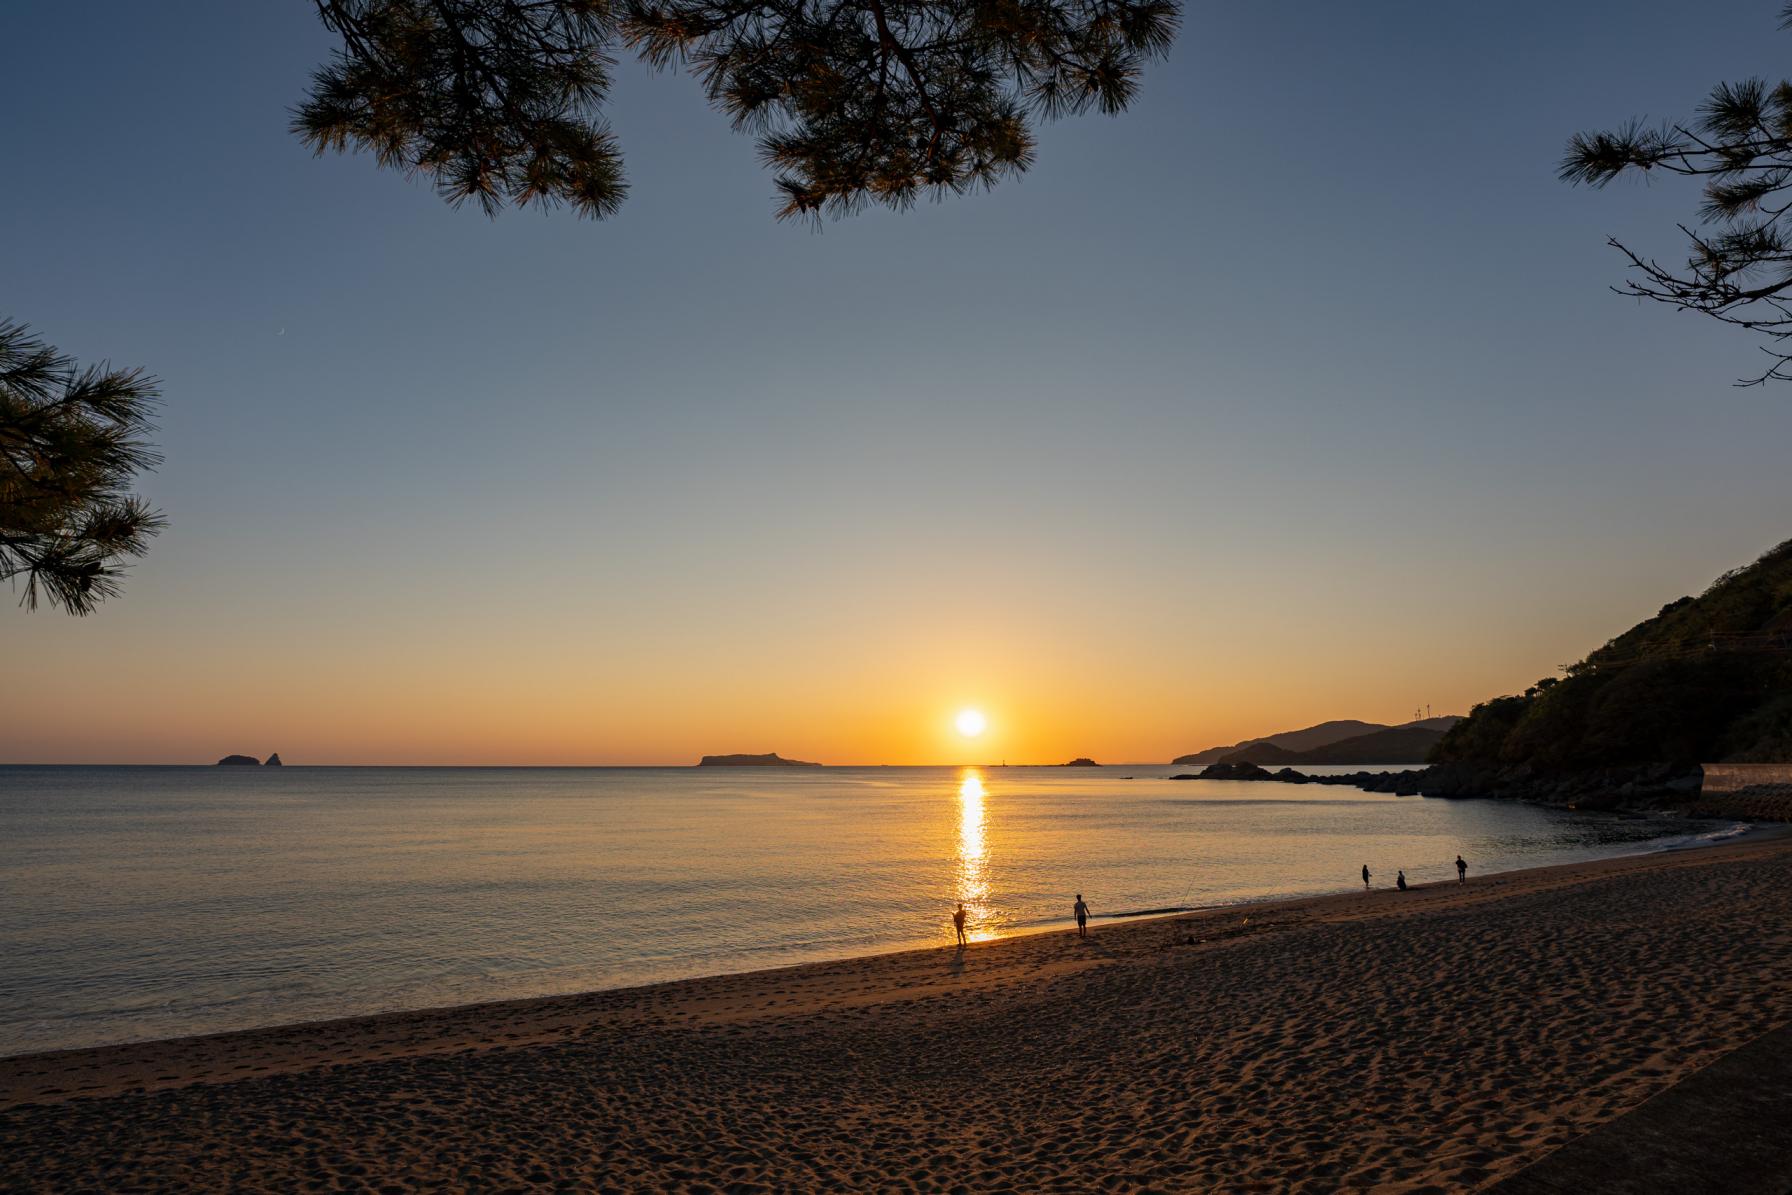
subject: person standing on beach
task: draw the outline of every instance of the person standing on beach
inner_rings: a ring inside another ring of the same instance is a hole
[[[1466,877],[1467,865],[1460,853],[1455,860],[1455,864],[1459,877],[1459,884],[1465,883]]]
[[[953,919],[956,935],[957,946],[961,949],[967,945],[967,941],[965,929],[966,919],[966,910],[963,902],[959,902],[956,910],[953,915]]]
[[[1086,927],[1089,910],[1084,900],[1082,894],[1078,893],[1075,900],[1074,911],[1079,937],[1087,937]]]
[[[1406,891],[1408,886],[1403,870],[1399,870],[1397,874],[1396,888],[1400,891]]]
[[[1366,863],[1362,866],[1361,873],[1363,882],[1366,891],[1370,889],[1370,883],[1371,873]]]

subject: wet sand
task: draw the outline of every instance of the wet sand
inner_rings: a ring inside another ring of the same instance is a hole
[[[435,1188],[714,1191],[1465,1190],[1507,1179],[1792,1019],[1792,839],[1776,837],[1699,850],[1519,872],[1402,892],[1359,893],[1095,927],[1087,942],[1059,933],[578,996],[396,1014],[207,1037],[0,1059],[0,1189],[404,1191]]]

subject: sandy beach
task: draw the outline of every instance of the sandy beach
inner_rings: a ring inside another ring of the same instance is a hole
[[[423,1011],[197,1038],[0,1059],[0,1186],[8,1190],[414,1190],[435,1188],[713,1191],[1466,1190],[1503,1181],[1613,1121],[1792,1019],[1792,839],[1771,837],[1711,848],[1472,878],[1470,882],[1300,900],[1097,927],[1086,942],[1061,933],[570,997]]]

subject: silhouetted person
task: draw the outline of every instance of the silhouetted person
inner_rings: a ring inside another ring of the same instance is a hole
[[[1455,861],[1455,865],[1459,876],[1459,884],[1465,883],[1467,867],[1469,867],[1459,853]]]
[[[966,910],[963,902],[959,902],[956,910],[953,915],[953,919],[956,935],[957,946],[962,949],[967,943],[965,928],[966,920]]]
[[[1408,886],[1403,870],[1397,873],[1396,887],[1400,891],[1406,891]]]
[[[1081,894],[1077,893],[1074,908],[1074,913],[1078,931],[1080,937],[1086,937],[1086,929],[1089,910]]]
[[[1362,879],[1366,890],[1370,889],[1370,884],[1371,872],[1365,863],[1361,870]]]

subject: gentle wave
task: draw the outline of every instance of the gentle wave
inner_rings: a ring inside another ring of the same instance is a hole
[[[0,1054],[465,1002],[566,993],[894,950],[951,940],[950,911],[963,900],[973,938],[1040,931],[1065,924],[1080,891],[1099,921],[1353,889],[1366,862],[1379,885],[1452,879],[1458,852],[1477,873],[1720,840],[1746,830],[1660,818],[1615,817],[1494,802],[1433,801],[1282,784],[1170,781],[1174,768],[627,769],[0,768],[0,958]]]

